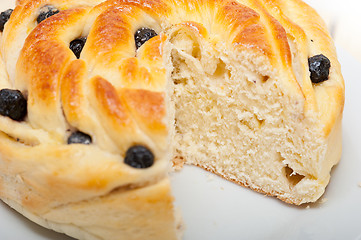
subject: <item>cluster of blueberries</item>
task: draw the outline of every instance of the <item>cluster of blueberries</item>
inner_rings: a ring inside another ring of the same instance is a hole
[[[3,89],[0,92],[0,114],[8,117],[16,121],[23,121],[27,114],[27,100],[19,90]],[[154,154],[147,148],[139,144],[128,149],[125,159],[125,163],[135,168],[148,168],[152,166],[154,162]],[[331,65],[329,59],[321,54],[312,57],[308,59],[311,81],[314,83],[319,83],[328,79],[330,67]],[[158,35],[153,29],[143,27],[137,30],[134,35],[136,49],[140,48],[145,42]],[[69,136],[67,143],[70,144],[92,144],[92,138],[88,135],[80,131],[76,131]],[[77,58],[79,58],[87,39],[86,37],[81,37],[70,42],[69,48],[71,49]],[[59,10],[52,6],[45,6],[40,12],[39,16],[37,18],[37,22],[39,23],[52,16],[60,12]],[[0,13],[0,32],[2,32],[6,23],[9,19],[13,11],[12,8]]]

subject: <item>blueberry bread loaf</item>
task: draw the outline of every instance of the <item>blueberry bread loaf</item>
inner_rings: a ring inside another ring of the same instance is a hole
[[[228,180],[296,205],[316,201],[324,192],[330,178],[330,169],[339,161],[341,154],[341,124],[344,99],[344,84],[333,44],[324,24],[315,11],[299,0],[54,0],[17,0],[15,9],[1,13],[0,22],[1,37],[0,48],[0,198],[25,216],[41,225],[80,239],[179,239],[180,224],[174,210],[168,175],[172,161],[176,168],[185,163],[199,166]]]

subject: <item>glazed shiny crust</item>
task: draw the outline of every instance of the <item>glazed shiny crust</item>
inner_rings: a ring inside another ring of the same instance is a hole
[[[113,234],[127,232],[115,221],[111,223],[110,233],[104,233],[109,215],[98,214],[72,220],[64,217],[74,205],[87,203],[91,207],[107,208],[106,201],[99,207],[99,200],[120,194],[119,200],[134,210],[130,215],[162,220],[138,222],[139,218],[125,220],[137,224],[149,225],[151,230],[143,232],[151,239],[175,239],[173,207],[167,176],[170,155],[169,132],[171,127],[168,118],[166,98],[167,81],[163,50],[171,29],[182,28],[194,32],[214,45],[215,50],[220,44],[234,51],[249,51],[266,57],[273,68],[285,79],[283,83],[289,94],[298,95],[305,103],[305,116],[316,117],[326,139],[342,116],[344,100],[344,83],[332,41],[323,22],[314,10],[300,0],[108,0],[18,0],[17,5],[2,35],[1,41],[0,88],[20,89],[28,98],[28,116],[24,122],[15,122],[5,117],[0,116],[0,176],[0,196],[21,206],[27,211],[44,219],[62,224],[75,224],[83,231],[93,234],[95,239],[108,239]],[[134,169],[123,163],[126,150],[136,144],[145,145],[153,151],[156,161],[150,169]],[[320,84],[312,84],[308,68],[308,58],[321,53],[330,58],[331,66],[329,80]],[[150,27],[160,34],[136,50],[134,42],[134,32],[141,27]],[[67,138],[73,130],[79,130],[93,136],[93,145],[66,145]],[[61,12],[37,25],[36,19],[42,6],[53,5]],[[78,60],[69,48],[70,41],[85,35],[88,40]],[[153,209],[148,216],[143,216],[144,209],[137,209],[140,200],[146,208]],[[102,219],[89,223],[83,219],[92,217]],[[147,192],[139,195],[129,196],[130,191]],[[160,226],[173,230],[159,232]],[[133,196],[142,196],[136,201],[129,201]],[[164,236],[154,235],[153,230]],[[155,196],[163,196],[155,201]]]

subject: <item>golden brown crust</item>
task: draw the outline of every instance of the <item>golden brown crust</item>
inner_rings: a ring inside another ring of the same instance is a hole
[[[164,117],[166,114],[165,97],[165,93],[151,92],[146,90],[132,89],[120,89],[120,94],[127,106],[130,112],[140,128],[150,136],[152,136],[153,140],[165,144],[163,136],[167,134],[167,127],[164,121]]]
[[[86,76],[87,70],[85,62],[81,60],[75,60],[70,63],[68,67],[65,71],[64,76],[61,82],[61,97],[63,110],[68,122],[74,126],[79,126],[78,122],[81,121],[84,114],[82,109],[85,104],[84,88],[83,83]]]

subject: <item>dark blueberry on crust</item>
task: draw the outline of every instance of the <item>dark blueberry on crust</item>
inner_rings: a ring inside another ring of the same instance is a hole
[[[19,90],[3,89],[1,90],[0,91],[0,114],[4,116],[10,117],[12,119],[16,121],[22,121],[25,117],[27,114],[27,101],[23,95]]]
[[[153,165],[154,161],[154,156],[152,152],[147,148],[143,146],[138,145],[130,148],[127,150],[124,162],[128,165],[134,168],[142,169],[151,167]]]
[[[92,143],[92,138],[88,135],[82,132],[78,131],[71,134],[67,141],[68,144],[84,144],[88,145]]]
[[[145,42],[154,37],[158,35],[157,34],[153,29],[147,28],[141,28],[137,30],[134,36],[135,40],[136,47],[137,49],[142,46]]]
[[[38,17],[37,18],[37,22],[39,23],[52,16],[60,12],[59,11],[58,9],[57,9],[53,6],[47,5],[40,9],[40,13]]]
[[[9,9],[5,11],[0,13],[0,31],[2,32],[4,29],[4,25],[6,24],[10,17],[13,11],[12,9]]]
[[[330,60],[325,56],[321,54],[312,57],[308,59],[311,81],[314,83],[318,83],[328,80],[329,75],[329,71],[331,66]]]
[[[70,46],[69,47],[73,52],[78,59],[80,58],[80,55],[86,42],[87,38],[85,37],[77,39],[76,39],[70,42]]]

